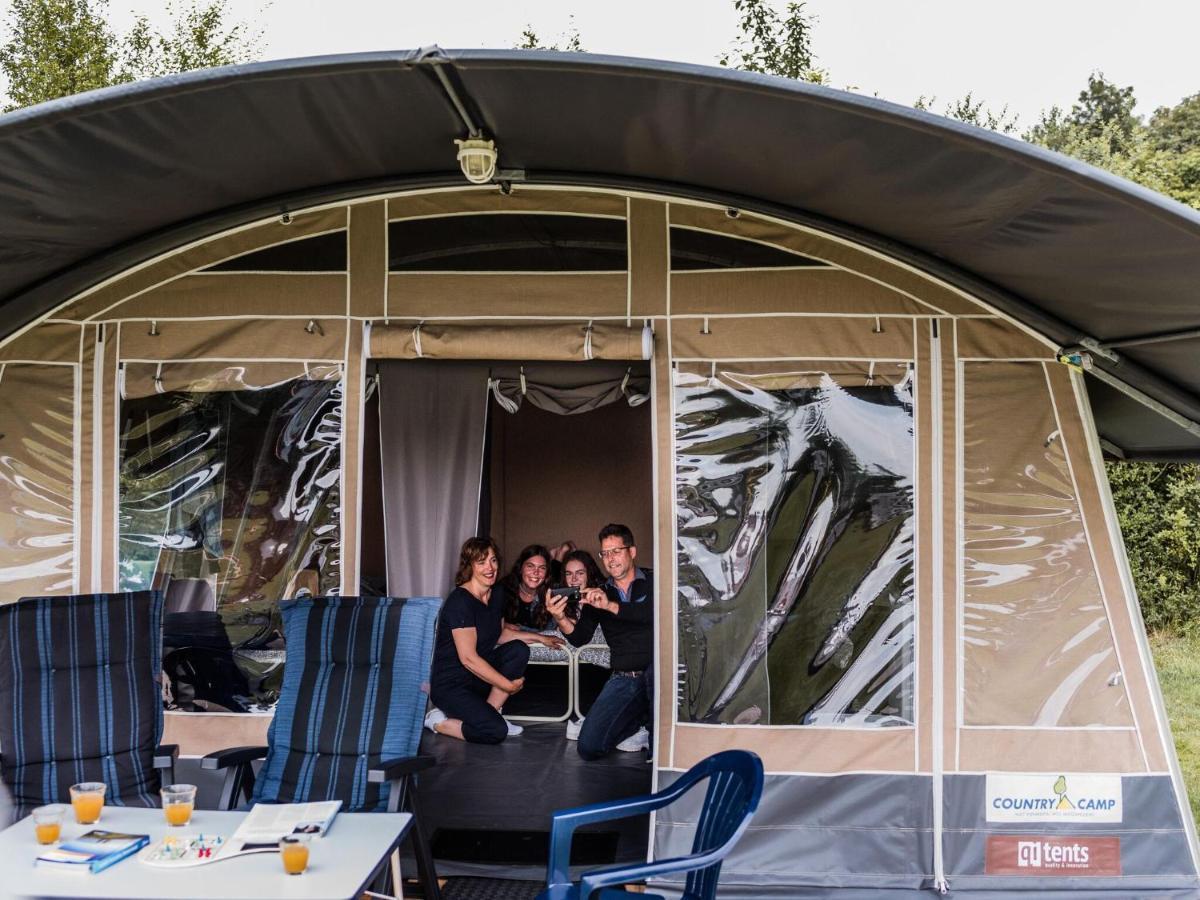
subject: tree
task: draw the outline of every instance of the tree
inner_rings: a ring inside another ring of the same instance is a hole
[[[1014,115],[1010,116],[1006,104],[998,113],[985,106],[984,101],[974,99],[973,91],[946,106],[942,114],[948,118],[1007,134],[1016,133],[1018,125],[1018,117]],[[931,111],[936,101],[935,95],[926,98],[923,94],[914,103],[914,108]]]
[[[7,83],[8,102],[5,111],[50,99],[106,86],[112,83],[117,60],[116,40],[99,8],[100,4],[91,0],[12,0],[7,19],[9,39],[0,49],[0,69]]]
[[[165,33],[157,32],[145,16],[138,16],[128,34],[118,35],[107,22],[107,0],[12,0],[5,22],[6,42],[0,46],[0,70],[7,84],[6,111],[85,91],[163,74],[248,61],[258,53],[263,36],[242,22],[230,22],[226,0],[190,0],[186,5],[168,4],[173,26]]]
[[[521,42],[515,45],[515,49],[534,50],[545,50],[579,52],[587,52],[583,46],[578,28],[573,15],[570,15],[567,31],[560,35],[562,46],[555,44],[542,44],[541,40],[531,25],[526,25],[522,32]]]
[[[806,13],[804,2],[788,2],[784,17],[765,0],[734,0],[734,7],[740,15],[739,32],[733,52],[724,54],[719,60],[720,65],[729,66],[751,72],[770,74],[813,83],[828,83],[828,73],[816,67],[812,46],[812,30],[816,18]]]

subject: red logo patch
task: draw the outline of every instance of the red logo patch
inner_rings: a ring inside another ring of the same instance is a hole
[[[1080,876],[1120,876],[1120,837],[1012,835],[990,835],[987,840],[985,862],[985,874],[993,875]]]

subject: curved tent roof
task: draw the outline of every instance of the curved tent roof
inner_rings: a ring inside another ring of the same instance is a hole
[[[519,51],[443,51],[433,48],[272,62],[194,72],[70,97],[0,117],[0,336],[11,333],[91,284],[171,247],[277,211],[384,190],[462,183],[450,142],[475,123],[500,146],[503,177],[532,182],[642,188],[757,210],[847,236],[951,281],[1062,345],[1090,347],[1092,400],[1099,430],[1114,452],[1158,458],[1200,458],[1200,212],[1089,166],[998,134],[876,99],[772,77],[699,66],[567,53]]]

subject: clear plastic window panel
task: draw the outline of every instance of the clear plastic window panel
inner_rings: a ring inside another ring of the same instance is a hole
[[[1131,714],[1067,456],[1073,453],[1080,476],[1091,477],[1085,448],[1064,447],[1044,366],[1040,363],[963,363],[963,608],[964,724],[1035,727],[1130,726]],[[1050,370],[1052,376],[1065,377],[1065,371]]]
[[[24,596],[67,595],[75,591],[75,474],[75,392],[76,370],[74,366],[0,363],[0,603],[15,601]]]
[[[772,363],[723,371],[711,366],[680,366],[675,375],[675,439],[678,531],[679,721],[747,725],[891,726],[913,723],[914,633],[913,399],[911,367],[905,364]]]
[[[337,366],[323,372],[280,380],[248,378],[243,368],[219,372],[197,381],[154,375],[154,383],[162,390],[122,401],[119,527],[121,589],[165,589],[164,666],[171,683],[170,707],[190,711],[266,711],[277,700],[284,656],[278,602],[299,593],[326,594],[338,592],[340,577],[340,486],[343,383]],[[126,384],[144,384],[145,374],[127,370]]]

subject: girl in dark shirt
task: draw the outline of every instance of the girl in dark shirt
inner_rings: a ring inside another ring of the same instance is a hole
[[[529,655],[528,646],[504,628],[503,620],[503,594],[494,588],[499,569],[498,548],[490,538],[471,538],[462,546],[455,590],[447,597],[439,617],[430,682],[433,707],[426,716],[425,725],[436,733],[476,743],[498,743],[522,730],[504,720],[500,711],[507,698],[522,689]]]
[[[548,572],[552,554],[541,545],[529,545],[521,551],[511,571],[500,583],[504,597],[504,619],[506,632],[511,632],[511,639],[521,640],[528,644],[539,643],[551,648],[563,647],[564,641],[556,636],[537,633],[551,627],[551,617],[546,607],[546,597],[549,586]]]

